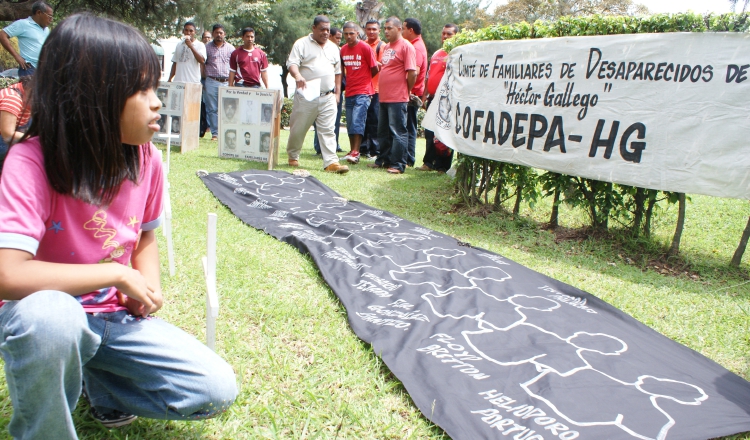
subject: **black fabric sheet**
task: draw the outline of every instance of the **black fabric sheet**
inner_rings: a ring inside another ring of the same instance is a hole
[[[404,385],[421,412],[455,439],[706,439],[750,430],[750,383],[694,351],[667,338],[592,295],[538,273],[494,253],[465,245],[450,237],[360,203],[344,199],[313,177],[301,178],[284,172],[247,170],[228,174],[219,173],[201,177],[208,188],[243,221],[311,255],[327,282],[346,308],[350,325],[358,337],[369,343]]]

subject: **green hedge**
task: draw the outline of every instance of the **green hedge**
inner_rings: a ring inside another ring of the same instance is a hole
[[[523,166],[463,155],[458,155],[456,167],[456,189],[465,202],[470,205],[483,204],[499,209],[504,201],[515,198],[513,212],[517,215],[522,201],[533,205],[541,197],[554,197],[550,221],[551,226],[557,226],[557,212],[561,204],[583,208],[589,215],[592,227],[605,230],[614,221],[629,228],[633,235],[643,234],[648,235],[655,206],[663,200],[673,203],[679,201],[679,194],[626,186],[528,168]],[[640,17],[614,16],[564,17],[554,21],[537,21],[532,24],[524,22],[507,25],[496,25],[474,31],[465,31],[445,42],[444,49],[449,51],[458,46],[482,41],[621,34],[679,32],[747,32],[750,27],[750,13],[741,14],[703,15],[693,13],[675,14],[661,14]]]

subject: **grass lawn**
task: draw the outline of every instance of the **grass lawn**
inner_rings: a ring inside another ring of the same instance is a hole
[[[82,400],[74,416],[80,437],[89,439],[392,438],[448,438],[440,429],[421,416],[402,386],[369,348],[350,331],[345,310],[321,278],[311,259],[271,237],[242,223],[214,198],[195,174],[198,169],[227,172],[251,168],[264,169],[264,164],[217,158],[217,144],[203,139],[198,150],[182,155],[173,151],[170,177],[177,276],[169,278],[164,238],[159,233],[165,304],[159,315],[203,340],[205,328],[205,290],[201,262],[206,246],[206,214],[218,213],[218,286],[221,304],[216,350],[234,366],[242,393],[228,412],[215,419],[198,422],[173,422],[142,419],[123,429],[105,430],[90,418]],[[750,334],[748,330],[750,254],[737,271],[727,266],[750,213],[749,202],[692,195],[681,248],[683,259],[665,267],[654,257],[670,243],[677,208],[664,206],[655,223],[653,237],[647,241],[595,238],[560,239],[540,226],[549,217],[550,201],[545,200],[532,209],[525,205],[518,220],[503,212],[475,215],[455,210],[450,177],[408,169],[404,175],[394,176],[357,164],[346,176],[323,173],[321,159],[314,155],[310,134],[301,158],[301,166],[346,198],[359,201],[507,257],[537,271],[590,292],[665,335],[701,353],[745,378],[750,377]],[[559,224],[568,229],[586,225],[585,213],[562,206]],[[0,380],[0,423],[5,431],[13,410],[4,380]],[[292,170],[286,166],[286,131],[282,131],[281,170]],[[420,165],[425,141],[419,140],[416,165]],[[348,142],[342,132],[341,145],[347,151]],[[732,437],[750,440],[750,434]]]

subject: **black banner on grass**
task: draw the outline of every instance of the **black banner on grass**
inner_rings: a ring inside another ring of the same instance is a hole
[[[301,178],[282,172],[250,170],[202,177],[207,187],[243,221],[311,255],[326,281],[346,307],[351,328],[378,353],[404,385],[423,414],[456,439],[503,439],[526,440],[557,439],[706,439],[750,430],[750,384],[702,355],[667,338],[592,295],[538,273],[494,253],[466,245],[450,237],[354,201],[347,201],[313,177]]]

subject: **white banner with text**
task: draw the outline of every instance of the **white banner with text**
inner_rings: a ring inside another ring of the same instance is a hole
[[[534,167],[565,174],[653,189],[750,200],[750,35],[739,33],[669,33],[555,38],[483,42],[458,47],[451,51],[444,76],[423,123],[445,144],[463,154]]]

